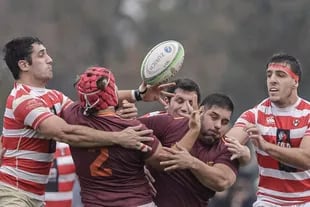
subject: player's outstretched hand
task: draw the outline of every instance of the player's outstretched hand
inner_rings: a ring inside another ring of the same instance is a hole
[[[195,129],[200,130],[201,126],[201,117],[204,111],[204,107],[202,105],[199,109],[198,98],[196,94],[195,93],[192,97],[192,100],[188,100],[186,102],[187,112],[183,112],[181,111],[180,110],[179,115],[183,117],[187,117],[189,120],[189,128],[191,129]],[[191,103],[189,102],[191,101]],[[177,95],[176,96],[177,98]]]
[[[171,93],[164,91],[168,88],[175,85],[175,82],[168,83],[157,85],[148,85],[144,82],[143,81],[139,87],[139,90],[141,94],[142,98],[142,100],[147,102],[154,101],[158,101],[164,105],[166,105],[166,103],[163,98],[164,97],[170,97],[174,96],[174,93]]]
[[[142,142],[144,142],[153,141],[154,139],[151,135],[153,132],[153,130],[149,129],[144,129],[142,128],[142,124],[140,124],[140,125],[132,127],[129,127],[121,131],[119,137],[118,135],[118,140],[116,140],[116,144],[118,144],[126,148],[134,149],[139,150],[145,152],[150,151],[153,149],[152,148]]]
[[[227,147],[228,151],[232,153],[231,160],[238,159],[242,157],[248,156],[247,155],[249,152],[250,154],[249,149],[247,146],[241,144],[237,139],[233,137],[229,137],[225,136],[225,144]]]
[[[248,124],[244,129],[244,130],[248,135],[249,140],[258,148],[263,151],[265,151],[266,147],[271,143],[269,143],[265,140],[264,139],[260,133],[260,131],[257,126],[252,124]]]

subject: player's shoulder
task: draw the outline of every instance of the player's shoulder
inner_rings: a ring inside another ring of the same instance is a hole
[[[47,88],[46,93],[48,93],[61,99],[62,99],[67,96],[62,92],[55,89],[48,89]]]
[[[139,120],[142,120],[150,122],[150,121],[154,121],[159,122],[159,120],[167,120],[165,121],[172,119],[172,115],[171,117],[167,112],[163,111],[153,111],[155,112],[151,112],[139,117]]]
[[[256,111],[266,111],[266,109],[271,107],[271,100],[268,98],[266,98],[264,99],[256,104],[257,105],[253,105],[255,106],[245,111],[243,114],[254,113],[254,115]]]
[[[297,108],[310,110],[310,101],[307,100],[303,98],[301,98],[300,97],[299,102],[297,106]]]
[[[14,84],[14,88],[11,91],[10,95],[14,97],[16,99],[20,98],[20,97],[28,95],[30,96],[31,94],[31,89],[28,87],[22,84]]]
[[[75,102],[74,102],[69,105],[65,108],[64,113],[69,114],[73,112],[74,111],[80,111],[82,107],[80,103],[77,101]]]
[[[144,115],[139,118],[150,118],[154,117],[158,119],[165,119],[180,120],[189,119],[185,117],[174,117],[165,111],[153,111],[155,112],[151,112]]]
[[[264,99],[254,106],[254,108],[269,107],[271,106],[271,100],[268,98],[266,98]]]
[[[10,102],[12,106],[13,109],[15,109],[19,106],[21,105],[24,107],[28,106],[27,107],[30,108],[29,106],[36,106],[38,107],[42,105],[42,100],[34,95],[32,92],[31,88],[28,87],[22,84],[15,84],[15,85],[10,94],[7,101],[8,103]]]
[[[150,112],[141,116],[141,118],[146,118],[158,116],[166,116],[169,114],[167,112],[163,111],[152,111],[154,112]]]

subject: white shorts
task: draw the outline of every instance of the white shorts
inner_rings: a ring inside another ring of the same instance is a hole
[[[20,191],[16,190],[16,189],[1,185],[0,186],[0,207],[42,207],[44,206],[44,202],[39,200],[34,199],[29,197]]]

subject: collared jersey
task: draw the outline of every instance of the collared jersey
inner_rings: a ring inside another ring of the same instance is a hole
[[[310,139],[310,103],[303,99],[299,98],[297,102],[293,105],[285,108],[278,108],[267,98],[253,108],[244,112],[236,121],[235,126],[239,127],[243,127],[247,124],[251,123],[256,125],[265,140],[273,144],[283,147],[292,148],[290,147],[298,148],[301,142],[305,137]],[[282,206],[301,204],[310,201],[310,170],[303,170],[297,169],[293,166],[289,166],[274,159],[265,152],[256,148],[256,152],[259,169],[259,181],[257,195],[261,200],[276,204]]]
[[[177,170],[169,172],[159,171],[149,166],[151,173],[155,180],[154,186],[157,191],[156,197],[153,199],[158,207],[189,207],[207,207],[210,198],[214,196],[215,191],[201,184],[197,178],[192,174],[190,170]],[[176,143],[182,139],[189,129],[188,124],[188,118],[180,117],[175,118],[167,113],[159,112],[153,112],[138,119],[149,128],[153,130],[153,132],[159,139],[163,146],[167,147],[171,147]],[[205,145],[199,138],[195,143],[190,152],[194,156],[208,165],[212,166],[217,163],[226,164],[236,175],[238,170],[239,164],[236,160],[232,161],[230,160],[231,154],[227,149],[222,139],[219,140],[211,145]]]
[[[144,172],[144,166],[145,160],[154,154],[158,146],[159,142],[154,136],[154,141],[145,143],[151,147],[153,151],[143,152],[133,149],[127,149],[117,145],[105,147],[82,148],[70,146],[73,159],[76,166],[76,172],[79,178],[81,189],[81,193],[82,201],[85,207],[97,207],[101,206],[110,207],[134,207],[147,204],[152,202],[152,196],[149,185]],[[64,118],[68,123],[84,125],[90,127],[100,130],[109,131],[120,131],[128,127],[136,126],[141,124],[137,119],[123,119],[114,113],[107,113],[97,116],[91,115],[87,116],[83,115],[83,110],[78,102],[69,107],[64,113]]]
[[[21,84],[15,83],[6,103],[6,107],[4,115],[2,145],[7,149],[2,159],[2,164],[0,168],[0,184],[18,189],[33,198],[40,200],[44,200],[45,186],[47,182],[50,169],[54,156],[56,146],[56,142],[50,139],[46,139],[43,135],[37,132],[36,130],[42,121],[55,114],[60,115],[65,107],[69,105],[72,101],[59,91],[42,88],[36,88]]]

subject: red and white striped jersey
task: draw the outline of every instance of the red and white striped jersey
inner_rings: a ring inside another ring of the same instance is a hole
[[[269,142],[282,147],[290,147],[299,148],[302,139],[310,139],[310,103],[303,99],[299,98],[297,102],[293,105],[285,108],[278,108],[267,98],[255,107],[243,113],[238,119],[235,124],[235,126],[243,127],[249,123],[255,124],[258,128],[264,139]],[[256,148],[256,152],[259,169],[260,180],[259,180],[257,196],[261,200],[281,206],[294,205],[306,202],[310,202],[310,170],[300,170],[280,162],[274,159],[265,152]]]
[[[46,207],[71,207],[72,203],[72,191],[73,187],[76,177],[75,170],[75,166],[73,160],[71,156],[70,147],[65,143],[57,142],[55,157],[49,176],[49,180],[47,186],[45,196]]]
[[[42,88],[37,88],[15,83],[13,88],[7,100],[3,123],[3,133],[2,143],[3,147],[7,149],[3,157],[0,169],[0,184],[18,189],[29,196],[40,200],[44,200],[45,186],[47,182],[50,169],[53,160],[56,147],[56,141],[45,139],[42,134],[38,133],[36,130],[42,121],[55,114],[60,115],[63,109],[73,102],[59,91]]]

